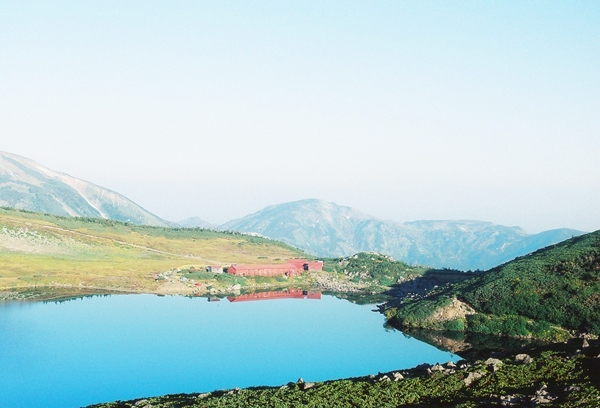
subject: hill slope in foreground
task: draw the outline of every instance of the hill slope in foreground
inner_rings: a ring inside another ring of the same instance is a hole
[[[44,286],[92,288],[131,291],[188,293],[193,290],[206,290],[206,284],[217,286],[219,282],[206,282],[214,279],[214,275],[202,272],[195,273],[197,278],[204,278],[202,287],[170,281],[167,271],[182,269],[202,271],[206,265],[226,265],[233,263],[282,262],[295,257],[307,257],[305,253],[286,244],[268,239],[199,229],[166,228],[137,225],[102,219],[63,217],[4,208],[0,208],[0,291]],[[219,279],[222,285],[232,284],[235,278],[222,273]],[[154,275],[158,273],[163,273],[162,277],[167,279],[156,281]]]
[[[415,327],[434,329],[520,336],[552,337],[558,334],[553,326],[600,335],[600,230],[540,250],[530,255],[518,259],[429,294],[427,298],[417,301],[404,300],[385,311],[389,319],[406,328]]]

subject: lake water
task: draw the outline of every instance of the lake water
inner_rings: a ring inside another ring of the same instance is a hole
[[[162,297],[151,295],[112,295],[81,298],[64,302],[0,302],[0,407],[77,407],[95,403],[174,393],[199,392],[238,387],[284,384],[302,377],[308,382],[367,375],[429,363],[456,361],[458,357],[384,327],[384,316],[372,311],[372,306],[358,305],[328,295],[319,299],[282,299],[257,302],[208,302],[206,298]]]

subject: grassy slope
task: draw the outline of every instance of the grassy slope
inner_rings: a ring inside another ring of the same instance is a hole
[[[582,348],[582,339],[576,339],[566,344],[561,343],[519,351],[528,353],[532,360],[529,364],[516,362],[515,353],[504,356],[502,364],[491,365],[481,360],[472,364],[466,364],[429,374],[424,367],[400,371],[405,378],[397,381],[390,381],[381,376],[330,381],[314,384],[308,389],[301,384],[289,384],[283,387],[268,387],[214,392],[203,394],[182,394],[95,405],[94,408],[167,407],[187,408],[196,407],[316,407],[371,407],[376,408],[413,406],[422,407],[477,407],[500,406],[503,401],[511,401],[514,406],[536,406],[532,402],[548,401],[542,406],[565,407],[597,407],[600,396],[600,358],[595,357],[600,351],[600,341],[590,341],[590,347]],[[479,376],[468,384],[464,381],[475,373]],[[391,372],[387,377],[394,378]]]
[[[387,316],[402,326],[413,326],[439,329],[462,330],[485,333],[546,337],[551,337],[559,334],[550,327],[556,325],[568,329],[600,334],[600,231],[568,240],[507,263],[432,294],[426,299],[416,302],[406,301],[389,309]],[[437,324],[429,319],[437,308],[448,305],[453,296],[472,306],[478,313],[465,319]]]
[[[365,253],[363,252],[349,257],[329,259],[325,261],[324,270],[344,274],[353,282],[358,283],[366,283],[388,287],[413,277],[422,275],[428,268],[420,266],[412,266],[400,261],[394,261],[391,257],[376,253]]]
[[[0,290],[36,285],[60,284],[132,290],[154,290],[157,286],[151,274],[175,268],[202,267],[211,264],[281,262],[291,257],[307,257],[305,253],[286,244],[262,238],[198,229],[174,229],[134,225],[108,220],[61,217],[2,208],[0,212]]]

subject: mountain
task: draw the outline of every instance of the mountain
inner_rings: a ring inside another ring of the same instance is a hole
[[[177,222],[176,224],[182,227],[187,228],[197,228],[212,229],[217,227],[217,225],[215,224],[210,223],[198,217],[191,217]]]
[[[101,218],[155,226],[171,226],[172,224],[154,215],[120,194],[80,179],[47,168],[29,159],[13,154],[0,151],[0,206],[12,207],[21,209],[58,215]]]
[[[222,229],[259,234],[274,239],[280,240],[322,257],[335,257],[348,256],[358,252],[378,252],[387,254],[408,263],[426,265],[438,268],[444,267],[465,270],[485,270],[514,258],[583,233],[572,229],[558,229],[530,235],[518,227],[509,227],[481,221],[419,221],[404,223],[381,220],[349,207],[314,199],[309,199],[270,206],[240,219],[231,221],[218,228]]]

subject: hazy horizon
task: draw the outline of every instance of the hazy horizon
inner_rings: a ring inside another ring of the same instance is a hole
[[[195,215],[217,225],[273,205],[312,197],[349,206],[376,217],[397,221],[470,219],[521,227],[530,233],[561,227],[589,231],[600,229],[600,29],[600,3],[591,1],[530,3],[478,2],[274,2],[84,3],[26,1],[0,4],[0,118],[1,150],[32,159],[45,166],[119,192],[160,217],[175,222]]]

